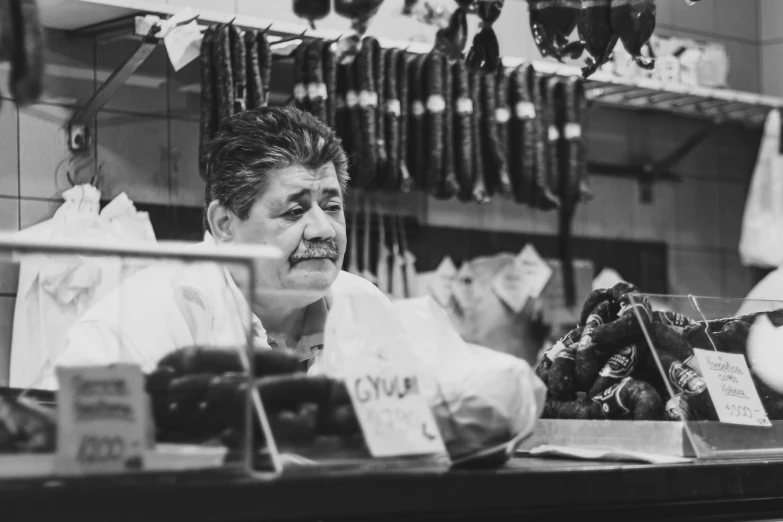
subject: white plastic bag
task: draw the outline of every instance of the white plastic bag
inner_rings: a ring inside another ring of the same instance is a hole
[[[514,357],[475,345],[465,343],[453,327],[445,311],[429,297],[391,302],[377,297],[355,295],[335,300],[327,320],[323,355],[310,369],[310,373],[321,373],[340,378],[347,368],[359,363],[372,365],[374,361],[386,361],[405,364],[419,374],[423,392],[429,402],[452,460],[460,459],[530,433],[542,411],[546,388],[527,363]]]
[[[744,266],[755,266],[767,268],[776,268],[783,264],[783,157],[780,153],[780,134],[781,116],[779,110],[771,110],[767,117],[763,136],[744,212],[739,250],[741,261]]]

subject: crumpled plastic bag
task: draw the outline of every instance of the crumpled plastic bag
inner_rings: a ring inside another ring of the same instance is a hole
[[[371,365],[382,361],[407,365],[418,373],[422,390],[432,409],[451,459],[455,461],[525,436],[531,433],[542,411],[546,392],[545,387],[526,362],[509,355],[464,342],[452,325],[445,311],[429,297],[401,300],[393,302],[375,296],[351,295],[334,301],[327,319],[323,354],[309,371],[341,378],[347,369],[359,363]]]

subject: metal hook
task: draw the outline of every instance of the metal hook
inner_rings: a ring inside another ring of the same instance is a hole
[[[183,26],[191,23],[199,19],[201,14],[197,14],[187,20],[180,22],[176,24],[176,27]]]
[[[282,38],[281,39],[271,43],[270,45],[276,45],[280,44],[299,39],[303,39],[308,30],[309,29],[305,29],[301,34],[297,35],[292,35],[288,37]]]
[[[264,35],[272,28],[273,24],[273,23],[266,28],[260,31],[259,35]]]
[[[225,28],[233,24],[237,17],[236,16],[229,21],[218,25],[216,31],[221,31]]]

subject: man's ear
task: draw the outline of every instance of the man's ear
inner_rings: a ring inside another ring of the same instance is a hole
[[[232,242],[234,238],[232,228],[233,213],[216,200],[211,202],[207,210],[207,220],[211,230],[211,233],[217,242],[222,243],[227,243]]]

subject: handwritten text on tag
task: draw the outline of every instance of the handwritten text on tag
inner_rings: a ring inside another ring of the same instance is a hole
[[[421,455],[445,453],[445,447],[432,412],[420,390],[419,378],[413,373],[386,368],[376,368],[366,371],[351,371],[345,378],[351,399],[371,454],[375,457],[385,457],[411,455]]]
[[[115,472],[141,468],[148,435],[147,426],[148,419],[145,400],[143,375],[139,367],[134,365],[119,364],[106,367],[62,367],[57,369],[59,388],[57,405],[58,431],[57,461],[59,470],[67,474],[81,474]]]
[[[698,367],[701,371],[721,422],[757,426],[771,426],[770,422],[751,377],[749,369],[743,355],[718,352],[700,349],[694,349],[694,354],[698,362]]]

